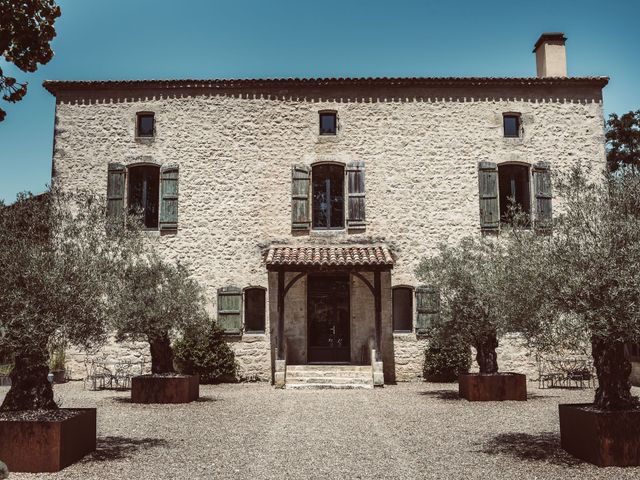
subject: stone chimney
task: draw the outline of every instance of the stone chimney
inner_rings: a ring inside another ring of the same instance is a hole
[[[537,77],[567,77],[567,70],[565,44],[566,39],[563,33],[557,32],[551,33],[543,33],[535,44],[533,51],[536,55]]]

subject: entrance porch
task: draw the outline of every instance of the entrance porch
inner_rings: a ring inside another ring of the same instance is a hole
[[[391,301],[390,274],[394,261],[390,251],[385,245],[371,246],[321,247],[272,247],[267,254],[266,265],[269,272],[270,318],[274,319],[271,332],[273,379],[276,386],[284,386],[287,381],[287,365],[357,365],[370,367],[372,385],[382,385],[384,381],[383,371],[393,368],[393,341],[391,329]],[[332,370],[323,369],[330,378]]]

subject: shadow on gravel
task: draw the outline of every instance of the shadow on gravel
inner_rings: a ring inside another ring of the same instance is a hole
[[[560,396],[558,395],[542,395],[534,393],[528,392],[527,395],[527,400],[535,400],[553,398],[560,398]]]
[[[431,391],[422,391],[417,393],[420,395],[436,398],[442,400],[462,400],[458,392],[453,390],[435,390]]]
[[[84,459],[83,462],[89,462],[96,461],[100,462],[117,460],[125,458],[140,450],[146,450],[157,447],[162,447],[170,444],[165,440],[157,438],[131,438],[116,436],[97,437],[97,450]]]
[[[111,397],[107,397],[107,399],[113,401],[117,403],[132,403],[131,398],[130,396],[125,397],[121,396],[115,396]]]
[[[220,401],[219,400],[219,399],[212,397],[206,396],[202,396],[195,400],[195,402],[203,403],[214,402]]]
[[[491,440],[483,445],[482,453],[493,455],[499,454],[518,458],[519,459],[533,461],[543,461],[557,465],[568,466],[576,466],[583,462],[561,449],[560,442],[559,433],[553,432],[543,432],[538,434],[516,433],[499,434]]]

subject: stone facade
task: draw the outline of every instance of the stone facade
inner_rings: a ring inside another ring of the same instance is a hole
[[[103,195],[107,189],[107,164],[115,161],[128,166],[140,163],[179,166],[179,230],[169,234],[150,233],[167,258],[186,260],[205,289],[211,312],[215,317],[217,288],[228,286],[268,288],[266,332],[230,338],[244,379],[272,379],[276,311],[275,278],[265,270],[264,251],[271,245],[336,245],[385,243],[396,257],[392,273],[382,275],[382,351],[387,382],[420,379],[425,341],[413,333],[392,332],[391,286],[418,286],[415,270],[422,258],[434,253],[440,242],[455,243],[468,234],[479,234],[478,161],[531,165],[544,159],[556,173],[580,162],[600,169],[605,163],[602,98],[603,79],[566,79],[472,79],[450,82],[434,79],[412,81],[327,81],[149,82],[82,84],[55,82],[46,85],[57,96],[53,160],[54,181],[67,189],[90,188]],[[353,161],[364,161],[366,176],[366,229],[356,230],[293,232],[291,222],[291,165],[313,165],[323,161],[345,165]],[[288,292],[285,326],[292,362],[306,362],[306,285],[304,277]],[[373,332],[373,300],[361,280],[351,277],[352,363],[360,362],[362,349]],[[515,339],[507,339],[501,348],[501,368],[532,373],[530,358]],[[142,141],[135,136],[136,112],[155,112],[155,138]],[[318,111],[335,110],[338,120],[337,136],[323,136],[318,134]],[[520,138],[504,138],[501,121],[505,112],[519,112],[523,130]]]

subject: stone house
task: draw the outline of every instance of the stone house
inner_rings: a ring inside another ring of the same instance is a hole
[[[44,87],[56,97],[53,163],[53,180],[68,189],[89,187],[107,195],[109,213],[137,206],[144,209],[146,226],[168,258],[186,260],[206,290],[212,314],[227,332],[244,377],[283,383],[299,364],[359,364],[376,383],[420,379],[426,338],[421,334],[438,313],[437,292],[417,282],[415,270],[421,258],[434,253],[439,242],[455,242],[467,235],[498,231],[510,195],[540,223],[552,216],[551,173],[579,162],[605,166],[602,90],[609,80],[605,77],[567,77],[564,35],[543,34],[534,46],[538,76],[523,78],[334,78],[312,79],[86,81],[46,81]],[[502,370],[522,370],[532,363],[515,339],[508,339],[501,351]]]

